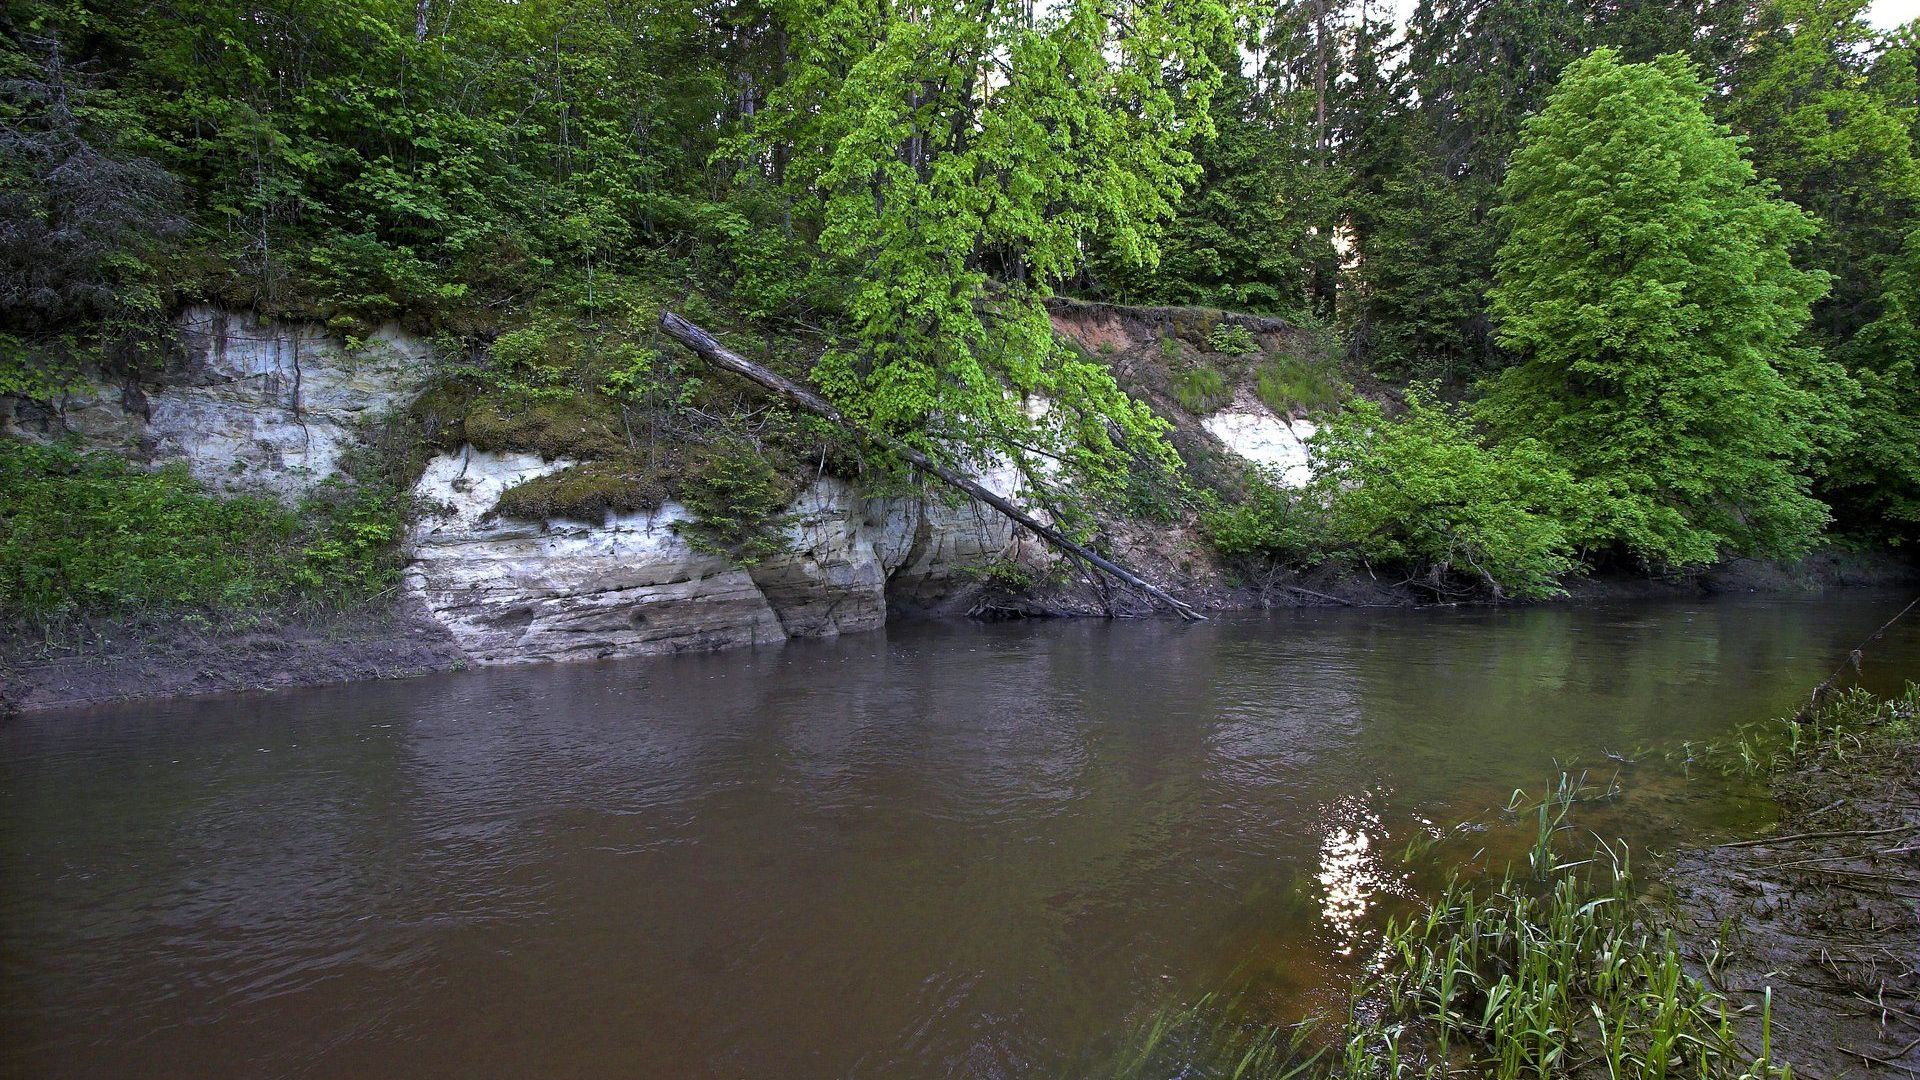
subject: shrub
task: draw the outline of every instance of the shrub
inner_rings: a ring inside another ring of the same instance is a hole
[[[959,566],[959,573],[987,588],[1011,594],[1022,594],[1032,592],[1045,584],[1045,574],[1013,558],[997,557]]]
[[[404,563],[398,546],[410,497],[399,489],[369,481],[356,482],[334,477],[301,504],[297,515],[307,539],[291,578],[308,602],[319,606],[343,608],[371,598],[397,583]]]
[[[1269,481],[1257,482],[1243,503],[1208,512],[1202,519],[1216,548],[1227,555],[1262,555],[1297,564],[1340,555],[1406,568],[1436,592],[1448,592],[1460,578],[1500,595],[1536,597],[1559,593],[1558,578],[1575,570],[1574,547],[1584,527],[1585,492],[1540,445],[1524,439],[1489,448],[1459,413],[1417,390],[1409,395],[1409,412],[1403,420],[1389,420],[1378,405],[1361,399],[1325,423],[1311,444],[1316,478],[1303,490],[1290,492]]]
[[[1222,322],[1216,324],[1209,332],[1206,339],[1207,348],[1212,352],[1237,356],[1259,352],[1259,346],[1253,335],[1245,326]]]
[[[1203,414],[1212,412],[1228,402],[1231,396],[1224,377],[1220,372],[1209,366],[1199,365],[1176,374],[1172,382],[1173,394],[1182,407],[1195,414]]]
[[[789,543],[783,530],[787,520],[786,510],[796,495],[796,485],[789,475],[769,461],[767,455],[743,437],[729,434],[704,450],[685,477],[675,485],[675,496],[693,513],[694,519],[676,524],[676,530],[698,551],[724,556],[742,565],[751,565],[785,552]]]
[[[1460,413],[1416,389],[1409,393],[1407,416],[1390,422],[1377,404],[1361,399],[1323,425],[1312,444],[1316,476],[1306,496],[1324,512],[1328,541],[1370,560],[1406,565],[1424,574],[1436,590],[1451,575],[1460,574],[1500,595],[1542,596],[1560,593],[1557,578],[1574,570],[1574,546],[1583,529],[1585,493],[1556,458],[1533,440],[1519,439],[1489,447]]]
[[[1263,556],[1298,566],[1318,560],[1325,553],[1317,538],[1319,517],[1299,493],[1284,489],[1269,479],[1256,475],[1249,485],[1247,496],[1240,503],[1210,508],[1201,514],[1202,525],[1217,551],[1230,556]]]
[[[575,390],[569,383],[569,369],[562,361],[567,350],[543,329],[524,328],[502,334],[494,341],[489,351],[490,364],[486,366],[461,365],[455,371],[506,396],[532,401],[561,400],[574,396]]]

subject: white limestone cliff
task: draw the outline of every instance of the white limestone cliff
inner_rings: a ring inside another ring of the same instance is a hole
[[[1312,479],[1308,442],[1316,432],[1316,426],[1309,420],[1283,418],[1261,408],[1242,408],[1219,412],[1202,418],[1202,426],[1232,452],[1271,471],[1283,487],[1304,488]]]
[[[475,663],[491,664],[626,656],[718,648],[876,629],[885,623],[890,599],[923,605],[969,585],[967,568],[1022,552],[1010,524],[995,514],[916,499],[867,499],[845,481],[824,477],[805,490],[789,510],[788,552],[748,568],[694,549],[673,527],[690,516],[675,502],[649,512],[608,514],[602,522],[510,520],[491,514],[502,492],[517,483],[566,468],[571,462],[464,449],[431,460],[414,491],[424,511],[412,534],[407,585]],[[1013,495],[1015,472],[987,476],[995,489]]]

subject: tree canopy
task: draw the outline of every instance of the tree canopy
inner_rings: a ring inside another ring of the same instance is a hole
[[[0,21],[0,393],[54,401],[86,367],[125,376],[157,361],[170,317],[196,302],[324,323],[350,340],[392,320],[431,337],[447,371],[468,378],[475,438],[557,431],[623,460],[594,466],[605,485],[644,471],[629,431],[634,409],[686,421],[714,403],[648,334],[661,306],[680,306],[817,387],[859,423],[956,462],[1032,461],[1044,497],[1110,495],[1181,468],[1132,371],[1059,341],[1043,302],[1054,296],[1251,310],[1311,327],[1338,354],[1321,385],[1363,387],[1384,411],[1346,430],[1350,449],[1405,420],[1515,461],[1550,460],[1586,493],[1554,525],[1576,554],[1696,567],[1731,552],[1796,553],[1828,529],[1897,546],[1920,540],[1914,288],[1920,273],[1920,33],[1869,26],[1863,0],[1420,0],[1400,23],[1380,0],[1068,0],[1047,4],[741,0],[675,6],[646,0],[17,0]],[[1450,421],[1411,406],[1408,385],[1432,380]],[[801,426],[781,418],[782,453],[798,460]],[[1225,382],[1191,399],[1204,408],[1233,397]]]
[[[1593,487],[1591,540],[1618,544],[1648,561],[1679,565],[1711,564],[1724,551],[1789,555],[1807,548],[1826,519],[1805,471],[1819,440],[1818,419],[1851,388],[1800,341],[1812,304],[1826,289],[1826,274],[1794,267],[1789,252],[1817,230],[1810,216],[1760,184],[1739,143],[1704,112],[1705,86],[1677,54],[1634,65],[1606,47],[1570,66],[1544,108],[1529,121],[1502,183],[1504,229],[1490,305],[1501,343],[1522,359],[1492,383],[1480,410],[1497,431],[1539,439]]]

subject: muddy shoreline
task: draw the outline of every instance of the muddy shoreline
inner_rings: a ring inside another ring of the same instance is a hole
[[[468,662],[452,638],[415,603],[403,599],[388,609],[322,618],[260,616],[244,628],[225,630],[176,618],[100,622],[53,642],[28,635],[0,633],[0,716],[84,708],[124,702],[412,677],[460,669]],[[1567,596],[1545,603],[1578,604],[1625,600],[1672,600],[1730,594],[1813,595],[1836,588],[1920,585],[1920,564],[1883,554],[1827,549],[1793,563],[1736,560],[1699,575],[1667,580],[1620,572],[1570,580]],[[1178,584],[1170,590],[1202,610],[1219,612],[1334,606],[1413,608],[1433,604],[1431,596],[1405,583],[1390,583],[1351,569],[1322,569],[1224,585],[1216,580]],[[971,607],[983,617],[1102,616],[1101,600],[1090,589],[1070,587],[1035,596],[1007,596]],[[1118,614],[1166,615],[1124,598],[1113,596]],[[929,618],[928,612],[895,612],[899,618]],[[1162,580],[1180,581],[1171,571]]]
[[[461,668],[466,660],[446,630],[412,604],[404,602],[390,609],[334,617],[262,616],[242,628],[216,628],[182,620],[130,620],[89,624],[57,644],[14,636],[0,639],[0,716],[82,708],[137,701],[412,677]]]
[[[1769,837],[1679,852],[1661,878],[1671,904],[1672,920],[1696,975],[1742,1011],[1739,1025],[1746,1050],[1760,1051],[1760,1010],[1770,991],[1772,1057],[1793,1064],[1795,1075],[1817,1079],[1847,1076],[1920,1076],[1920,739],[1869,733],[1848,736],[1772,778],[1772,792],[1785,813]]]

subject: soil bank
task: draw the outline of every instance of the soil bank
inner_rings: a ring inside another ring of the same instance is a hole
[[[1743,1040],[1749,1052],[1759,1052],[1760,1005],[1771,987],[1773,1057],[1793,1064],[1795,1076],[1822,1078],[1869,1075],[1920,1076],[1920,740],[1841,736],[1838,753],[1824,753],[1774,778],[1773,790],[1785,814],[1770,838],[1680,852],[1665,877],[1678,929],[1696,973],[1743,1011]]]
[[[243,629],[220,629],[174,617],[97,623],[52,643],[36,635],[0,631],[0,716],[150,699],[408,677],[463,668],[468,661],[450,635],[407,597],[386,608],[326,618],[261,615]],[[1167,534],[1158,553],[1143,543],[1126,544],[1134,564],[1200,610],[1221,611],[1320,606],[1415,607],[1432,602],[1430,596],[1407,584],[1385,582],[1359,567],[1323,567],[1299,573],[1281,570],[1244,574],[1229,584],[1216,573],[1183,573],[1198,538]],[[1920,565],[1879,552],[1856,552],[1835,548],[1789,563],[1735,560],[1702,574],[1664,579],[1623,572],[1573,579],[1561,604],[1626,599],[1663,600],[1730,593],[1813,594],[1832,588],[1920,585]],[[1065,616],[1102,617],[1109,611],[1122,616],[1172,616],[1143,598],[1114,588],[1103,595],[1090,583],[1069,581],[1036,593],[993,596],[973,610],[983,617]],[[926,617],[926,613],[896,612],[899,617]]]

